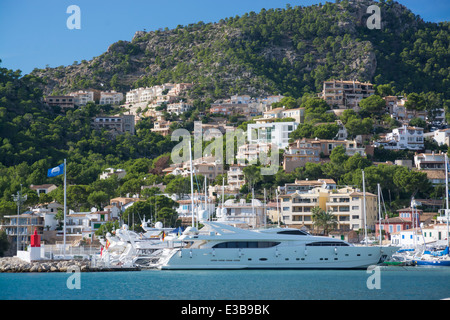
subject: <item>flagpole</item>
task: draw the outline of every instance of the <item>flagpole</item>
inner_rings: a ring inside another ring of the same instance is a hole
[[[64,222],[63,237],[63,241],[64,259],[66,256],[66,218],[67,204],[66,193],[67,189],[66,180],[66,174],[67,170],[66,163],[66,159],[64,159]]]

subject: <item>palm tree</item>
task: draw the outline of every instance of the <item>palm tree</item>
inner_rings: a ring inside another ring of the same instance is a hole
[[[324,235],[328,235],[330,229],[333,229],[337,227],[338,222],[336,217],[330,210],[326,211],[317,206],[312,209],[312,218],[315,226],[319,227],[317,228],[322,228],[324,232]]]

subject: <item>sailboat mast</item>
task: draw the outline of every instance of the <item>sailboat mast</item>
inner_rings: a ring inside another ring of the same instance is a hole
[[[379,219],[379,244],[382,245],[382,236],[381,221],[382,217],[381,212],[381,191],[380,184],[377,184],[378,190],[378,201]]]
[[[280,227],[280,213],[279,209],[278,194],[278,189],[274,190],[276,191],[276,197],[277,207],[278,223],[278,227]]]
[[[365,183],[365,179],[364,170],[362,170],[362,177],[363,195],[363,203],[364,223],[365,241],[367,246],[368,241],[367,234],[367,225],[366,208],[366,198]]]
[[[194,204],[193,185],[193,170],[192,157],[191,146],[191,142],[189,139],[189,148],[190,166],[190,171],[191,189],[191,197],[192,215],[192,227],[194,227]]]
[[[448,178],[448,157],[446,152],[445,157],[445,172],[446,190],[446,213],[447,231],[447,246],[450,246],[450,241],[449,222],[449,197]]]
[[[266,228],[266,215],[265,217],[266,213],[266,190],[264,187],[264,205],[263,214],[264,224],[264,228]]]

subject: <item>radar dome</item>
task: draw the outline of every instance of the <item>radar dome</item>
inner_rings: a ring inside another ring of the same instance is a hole
[[[208,219],[208,211],[206,210],[202,210],[198,213],[199,219],[200,221],[204,221]]]

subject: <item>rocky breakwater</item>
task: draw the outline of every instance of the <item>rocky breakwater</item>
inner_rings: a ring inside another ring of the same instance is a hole
[[[140,268],[136,267],[123,267],[119,266],[115,267],[104,267],[100,266],[96,267],[92,267],[90,261],[84,260],[47,260],[28,262],[16,257],[9,257],[5,258],[0,258],[0,273],[14,273],[37,272],[71,272],[75,271],[86,272],[123,271],[140,271]]]
[[[18,258],[14,257],[15,258],[0,258],[0,272],[20,273],[23,272],[66,272],[69,270],[78,270],[82,272],[93,271],[97,271],[90,268],[90,262],[88,261],[71,260],[59,261],[52,260],[44,261],[27,262]]]

